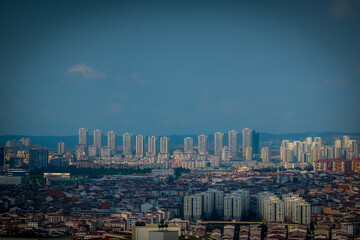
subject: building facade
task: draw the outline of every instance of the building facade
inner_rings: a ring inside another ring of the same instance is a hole
[[[208,136],[206,135],[199,135],[198,138],[198,150],[199,154],[204,154],[208,153]]]
[[[184,153],[192,152],[193,150],[193,138],[189,137],[186,137],[184,140]]]
[[[84,145],[87,147],[89,143],[88,142],[88,129],[84,128],[80,128],[79,131],[79,144]]]
[[[132,153],[132,134],[130,133],[124,133],[123,136],[123,154],[126,155],[131,155]]]
[[[103,131],[99,129],[95,129],[97,130],[94,130],[93,135],[93,140],[94,138],[93,145],[94,145],[100,150],[103,145]]]
[[[156,156],[157,152],[157,140],[156,136],[149,136],[148,139],[148,156]]]
[[[238,132],[234,130],[232,130],[228,132],[228,143],[230,155],[233,157],[236,157],[238,153]]]
[[[111,154],[113,155],[117,153],[117,132],[113,131],[109,131],[107,134],[107,145],[110,149]]]
[[[224,146],[224,141],[223,136],[224,138],[224,133],[220,132],[216,132],[214,135],[214,154],[216,155],[220,155],[221,157],[222,153],[222,150]]]
[[[29,168],[30,172],[32,170],[40,169],[48,167],[48,150],[45,148],[34,148],[29,150]]]
[[[66,149],[65,142],[58,142],[57,149],[58,154],[64,154],[66,153]]]
[[[170,143],[169,137],[166,137],[164,136],[160,138],[160,153],[165,153],[169,154],[169,141]]]

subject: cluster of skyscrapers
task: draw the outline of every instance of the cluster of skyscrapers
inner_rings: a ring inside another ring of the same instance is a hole
[[[105,157],[109,157],[118,153],[118,145],[117,140],[118,136],[117,132],[113,131],[109,131],[107,134],[107,146],[104,145],[103,140],[103,131],[98,129],[94,130],[93,135],[93,145],[89,145],[88,139],[89,137],[88,133],[88,129],[84,128],[79,128],[79,143],[77,146],[77,153],[78,157],[82,154],[88,154],[88,156],[99,157],[97,156]],[[158,150],[158,146],[157,142],[158,140],[156,136],[148,136],[148,150],[146,153],[144,149],[145,145],[144,143],[145,137],[142,135],[137,135],[135,143],[136,143],[135,154],[136,157],[142,157],[146,154],[148,156],[156,156],[159,152],[167,154],[169,153],[169,137],[160,137],[160,151]],[[133,135],[130,133],[123,133],[123,139],[122,154],[126,156],[133,156],[133,148],[132,143]]]
[[[84,153],[90,156],[98,157],[96,156],[107,157],[118,153],[117,134],[114,130],[107,133],[107,146],[104,146],[103,141],[103,131],[98,129],[93,131],[93,145],[89,145],[88,139],[89,137],[88,129],[84,128],[79,128],[79,143],[77,146],[77,150],[78,156]],[[149,136],[147,143],[147,152],[144,151],[145,144],[144,143],[145,137],[142,135],[137,135],[135,141],[135,156],[140,158],[144,156],[157,156],[157,154],[169,155],[169,138],[164,136],[160,138],[159,149],[158,146],[158,138],[155,136]],[[224,132],[216,132],[214,135],[214,155],[219,155],[224,159],[237,158],[239,153],[238,145],[238,131],[234,130],[228,131],[228,145],[225,147],[224,140]],[[259,154],[259,133],[256,131],[245,127],[242,132],[243,133],[242,156],[248,160],[252,159],[254,154]],[[132,143],[133,135],[130,133],[123,133],[123,139],[122,154],[125,156],[134,156]],[[198,144],[197,146],[198,154],[204,155],[209,153],[209,141],[207,135],[202,134],[198,136]],[[184,140],[184,153],[190,153],[194,151],[194,141],[192,137],[186,137]],[[58,146],[58,152],[62,153],[62,147]]]
[[[313,140],[312,137],[308,137],[303,141],[295,141],[291,142],[288,140],[283,140],[281,145],[280,152],[280,157],[283,162],[304,162],[312,164],[317,160],[324,158],[332,159],[335,158],[342,158],[349,159],[357,158],[359,155],[358,144],[357,146],[356,140],[352,140],[347,136],[343,136],[343,140],[339,139],[335,140],[334,145],[323,145],[321,137],[315,137]]]

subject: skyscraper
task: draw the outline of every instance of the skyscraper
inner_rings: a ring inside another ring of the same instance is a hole
[[[208,152],[208,136],[206,135],[199,135],[198,138],[198,151],[200,154],[204,154]]]
[[[88,145],[88,129],[84,128],[80,128],[79,131],[79,144],[84,145],[87,147]]]
[[[123,153],[124,155],[128,155],[132,154],[132,134],[130,133],[124,133],[123,136]]]
[[[111,154],[113,155],[117,153],[117,132],[113,131],[109,131],[107,134],[107,145],[110,149]]]
[[[238,148],[238,132],[234,130],[232,130],[228,132],[228,139],[229,151],[232,157],[236,157],[237,156]]]
[[[139,157],[143,157],[144,153],[144,136],[142,135],[137,135],[136,138],[136,156]]]
[[[334,145],[334,157],[337,158],[341,158],[342,156],[342,147],[341,140],[337,139],[339,140],[335,140]]]
[[[48,150],[45,148],[34,148],[29,150],[29,171],[38,169],[45,168],[48,166]]]
[[[243,140],[242,144],[243,150],[243,154],[242,152],[243,157],[246,157],[246,149],[247,147],[251,147],[252,151],[252,154],[258,154],[260,153],[259,144],[259,132],[255,130],[249,128],[245,128],[242,132],[242,138]]]
[[[93,135],[94,133],[93,140],[94,138],[93,145],[97,147],[100,153],[100,150],[103,145],[103,131],[98,129],[96,129],[95,131],[94,129]]]
[[[262,162],[269,162],[271,160],[271,156],[270,149],[269,147],[263,147],[261,150],[261,156]]]
[[[224,133],[220,132],[216,132],[214,135],[214,154],[216,155],[220,155],[220,156],[222,155],[222,151],[224,143],[223,139]]]
[[[161,137],[160,140],[160,153],[169,153],[169,137]]]
[[[184,140],[184,153],[188,152],[192,152],[193,150],[193,138],[189,137],[186,137]]]
[[[62,154],[66,153],[66,147],[64,142],[58,142],[58,154]]]
[[[152,156],[156,156],[157,152],[157,140],[156,136],[149,136],[148,139],[148,154]]]
[[[245,159],[248,161],[252,160],[253,152],[253,148],[251,147],[246,147],[245,152]]]
[[[242,130],[242,146],[243,150],[242,155],[244,157],[246,157],[246,148],[249,147],[253,147],[253,130],[249,128],[246,128]]]
[[[253,131],[253,145],[252,143],[253,154],[259,154],[260,152],[259,143],[259,139],[260,135],[258,131],[254,130]]]

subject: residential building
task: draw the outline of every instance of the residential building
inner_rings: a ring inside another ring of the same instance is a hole
[[[214,154],[216,155],[220,155],[221,157],[222,153],[222,150],[224,146],[224,141],[223,136],[224,138],[224,133],[220,132],[216,132],[214,135]]]
[[[166,137],[164,136],[160,138],[160,153],[169,153],[169,137]]]
[[[272,194],[268,194],[262,195],[263,194],[258,194],[258,198],[259,210],[261,210],[260,217],[267,222],[284,222],[284,204],[282,200],[281,200],[276,196]],[[259,198],[260,195],[260,200]]]
[[[242,145],[243,151],[242,155],[245,159],[246,155],[246,148],[249,147],[253,147],[253,130],[249,128],[244,128],[242,131]]]
[[[249,208],[249,192],[245,190],[238,190],[240,191],[236,191],[229,194],[225,194],[224,199],[224,220],[234,220],[239,221],[243,218],[241,217],[247,216]]]
[[[148,139],[148,156],[156,156],[157,152],[157,140],[156,136],[149,136]]]
[[[117,132],[113,131],[109,131],[107,134],[107,145],[110,149],[112,155],[116,154],[117,152]]]
[[[253,148],[251,147],[246,147],[245,152],[245,159],[248,161],[252,160],[253,152]]]
[[[30,171],[33,170],[45,168],[48,166],[48,150],[45,148],[34,148],[29,150],[29,169]]]
[[[229,150],[231,157],[236,157],[238,153],[238,132],[234,130],[232,130],[228,132],[228,142]]]
[[[137,135],[136,138],[136,156],[139,157],[143,157],[144,155],[144,136],[142,135]]]
[[[186,137],[184,140],[184,153],[191,152],[193,151],[193,138],[189,137]]]
[[[97,153],[100,153],[100,150],[103,145],[103,131],[99,129],[95,129],[97,130],[94,130],[93,135],[93,140],[94,138],[93,144],[97,149]]]
[[[270,148],[268,147],[263,147],[261,150],[261,156],[262,162],[269,162],[271,159],[271,155]]]
[[[208,153],[208,136],[206,135],[199,135],[198,138],[198,150],[199,154],[204,154]]]
[[[132,134],[130,133],[124,133],[123,136],[123,154],[126,155],[131,155],[132,153]]]
[[[64,154],[66,153],[66,149],[65,142],[58,142],[57,146],[57,150],[58,154]]]
[[[193,194],[195,195],[185,196],[184,199],[184,219],[186,220],[190,220],[195,221],[201,219],[202,214],[202,210],[203,198],[201,194]]]
[[[80,128],[79,131],[79,144],[81,145],[85,145],[87,149],[88,143],[89,145],[88,140],[88,129],[84,128]]]
[[[286,221],[294,223],[303,224],[309,225],[311,221],[311,205],[308,203],[297,194],[290,193],[290,194],[283,195],[282,200],[283,198],[284,204],[284,217]]]

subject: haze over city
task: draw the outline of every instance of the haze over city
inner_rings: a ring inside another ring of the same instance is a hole
[[[241,240],[360,240],[360,0],[303,1],[235,0],[190,0],[105,0],[0,0],[0,240],[43,239],[72,240],[193,240],[198,239]]]
[[[253,2],[233,1],[58,1],[0,1],[1,50],[0,59],[0,134],[49,135],[76,135],[79,127],[149,135],[192,134],[209,133],[250,127],[262,132],[276,133],[337,131],[360,132],[360,99],[359,95],[360,63],[359,33],[360,12],[359,1],[257,1]]]

